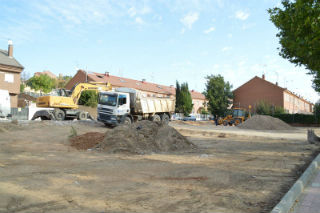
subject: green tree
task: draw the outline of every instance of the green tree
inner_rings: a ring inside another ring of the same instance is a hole
[[[178,81],[176,81],[176,97],[175,110],[177,113],[182,112],[182,108],[181,97],[181,90],[180,85]]]
[[[264,100],[260,100],[255,107],[255,111],[257,114],[264,115],[274,115],[285,114],[285,111],[283,107],[279,106],[275,106]]]
[[[82,105],[93,107],[97,107],[98,101],[98,96],[97,91],[93,90],[86,90],[82,92],[79,100],[79,104]]]
[[[177,80],[176,85],[176,112],[180,113],[184,113],[185,116],[189,115],[192,111],[193,106],[192,102],[192,98],[187,83],[182,83],[181,86]]]
[[[320,92],[320,17],[320,0],[298,0],[294,1],[290,0],[282,0],[283,9],[276,7],[268,10],[271,20],[279,30],[277,37],[279,37],[281,46],[280,53],[282,57],[299,66],[303,65],[310,71],[307,73],[314,76],[313,85],[314,89],[318,92]]]
[[[72,76],[61,76],[63,77],[59,77],[56,82],[56,87],[59,88],[65,88],[66,84],[72,79]]]
[[[31,87],[32,89],[36,90],[40,90],[46,93],[48,93],[53,89],[56,87],[56,83],[55,79],[50,78],[48,75],[42,75],[38,76],[34,76],[27,81],[27,85]]]
[[[232,86],[229,82],[224,80],[223,76],[219,75],[211,75],[206,77],[207,82],[206,83],[206,88],[204,94],[206,97],[208,101],[208,109],[213,115],[224,116],[225,112],[227,112],[228,105],[229,106],[232,102],[233,94],[231,90]]]
[[[20,85],[20,93],[23,93],[25,88],[25,86],[22,82]]]
[[[272,105],[267,102],[267,101],[262,100],[258,102],[255,107],[255,111],[257,114],[264,115],[271,115],[272,113]]]

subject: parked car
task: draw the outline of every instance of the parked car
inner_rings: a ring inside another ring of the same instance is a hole
[[[188,116],[183,118],[183,121],[196,121],[196,117],[191,115]]]

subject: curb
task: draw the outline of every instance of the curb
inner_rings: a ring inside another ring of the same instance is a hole
[[[316,157],[305,171],[290,189],[284,196],[278,204],[274,207],[270,213],[288,213],[298,199],[310,180],[312,178],[318,167],[320,167],[320,155],[319,153],[317,157]]]

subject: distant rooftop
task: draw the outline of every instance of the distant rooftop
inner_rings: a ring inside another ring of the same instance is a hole
[[[166,86],[148,82],[144,79],[140,80],[137,80],[126,78],[110,75],[107,73],[103,74],[99,73],[89,73],[88,76],[89,80],[91,80],[97,82],[109,83],[113,86],[120,87],[124,87],[133,88],[139,90],[163,94],[174,95],[176,91],[174,86]],[[205,96],[201,93],[193,90],[190,91],[192,98],[192,99],[196,99],[205,100]],[[81,71],[83,70],[78,70]]]

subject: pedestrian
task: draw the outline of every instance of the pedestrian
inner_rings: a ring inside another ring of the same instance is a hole
[[[218,125],[218,115],[215,115],[215,123],[217,127]]]

